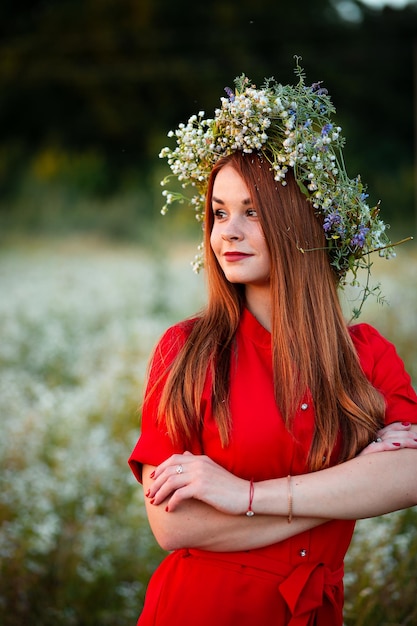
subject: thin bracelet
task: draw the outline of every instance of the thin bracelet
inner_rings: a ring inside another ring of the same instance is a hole
[[[293,496],[292,494],[291,475],[287,475],[288,491],[288,521],[289,525],[292,521],[293,515]]]
[[[252,506],[254,494],[254,483],[253,479],[250,480],[249,497],[249,504],[248,509],[246,512],[246,516],[251,517],[255,515],[254,511],[252,510]]]

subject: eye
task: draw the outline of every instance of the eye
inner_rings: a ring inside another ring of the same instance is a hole
[[[215,219],[222,219],[226,217],[226,211],[225,211],[221,209],[214,209],[213,212]]]
[[[255,209],[251,208],[247,210],[246,213],[249,217],[258,217],[257,212]]]

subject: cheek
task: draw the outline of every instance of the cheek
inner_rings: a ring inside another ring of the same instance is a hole
[[[259,224],[255,225],[257,226],[256,230],[254,229],[253,233],[253,237],[256,242],[257,247],[265,253],[269,254],[268,250],[268,246],[263,232],[260,225]]]
[[[271,258],[268,246],[264,236],[262,232],[259,235],[259,250],[261,250],[265,265],[267,265],[270,269],[271,262]]]
[[[210,243],[211,247],[215,254],[219,247],[219,238],[215,226],[213,226],[210,236]]]

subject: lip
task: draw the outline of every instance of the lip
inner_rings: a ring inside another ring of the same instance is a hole
[[[238,251],[232,251],[228,252],[225,252],[224,255],[225,259],[230,262],[235,262],[249,258],[254,255],[251,254]]]

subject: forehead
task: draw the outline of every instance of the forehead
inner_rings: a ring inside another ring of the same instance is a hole
[[[215,178],[213,186],[213,201],[220,200],[224,201],[233,199],[235,201],[240,201],[246,203],[251,200],[249,190],[244,180],[237,170],[230,165],[226,165],[220,169]]]

